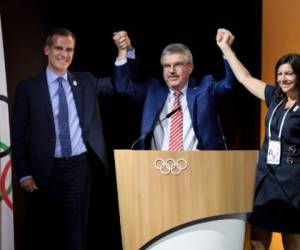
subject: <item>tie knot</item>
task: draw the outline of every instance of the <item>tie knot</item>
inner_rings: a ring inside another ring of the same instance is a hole
[[[175,98],[179,98],[181,94],[182,94],[180,90],[175,90],[174,94]]]
[[[58,77],[57,80],[59,84],[62,84],[64,80],[64,78],[62,77]]]

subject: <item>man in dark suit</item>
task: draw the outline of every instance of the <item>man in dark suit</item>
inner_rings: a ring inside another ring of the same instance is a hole
[[[29,249],[62,249],[75,250],[84,249],[86,230],[89,195],[90,176],[89,167],[91,158],[98,160],[99,167],[107,168],[106,152],[100,117],[98,115],[98,105],[97,98],[111,95],[114,91],[110,77],[97,79],[87,72],[73,72],[67,71],[73,59],[75,44],[75,35],[67,29],[59,28],[50,33],[47,37],[43,53],[48,57],[48,65],[45,71],[33,78],[22,82],[18,86],[15,96],[12,123],[12,153],[14,166],[21,188],[25,191],[28,202]]]
[[[128,96],[144,105],[141,131],[140,148],[145,149],[172,150],[225,149],[226,145],[218,117],[216,106],[216,100],[232,89],[234,81],[234,76],[226,60],[224,58],[225,74],[225,78],[217,82],[212,75],[207,75],[198,83],[190,77],[194,67],[192,54],[188,47],[182,44],[169,44],[163,51],[161,55],[161,63],[163,70],[164,82],[160,80],[150,80],[144,85],[135,83],[131,78],[131,73],[126,59],[127,51],[119,47],[119,54],[116,63],[116,69],[115,79],[117,91]],[[112,37],[117,42],[121,33],[128,41],[129,39],[125,31],[124,31]],[[169,119],[165,119],[175,109],[177,110]]]

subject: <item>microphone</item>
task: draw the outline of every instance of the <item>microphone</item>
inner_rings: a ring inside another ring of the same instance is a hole
[[[165,120],[166,119],[170,118],[171,116],[181,109],[181,106],[178,107],[167,114],[163,119],[158,121],[156,125],[155,123],[155,127]]]
[[[148,131],[143,134],[135,141],[133,143],[131,147],[131,150],[133,150],[136,145],[150,133],[154,131],[154,129],[164,121],[169,118],[181,109],[181,106],[178,107],[167,114],[166,115],[163,119],[157,121]]]

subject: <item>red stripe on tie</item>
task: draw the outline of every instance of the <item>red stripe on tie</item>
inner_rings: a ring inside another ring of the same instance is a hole
[[[179,151],[183,150],[183,116],[182,109],[180,108],[179,111],[174,114],[171,118],[170,136],[169,141],[169,150],[172,151]],[[175,99],[173,105],[173,110],[181,106],[180,102],[180,98],[181,92],[177,90],[174,94],[175,95]]]

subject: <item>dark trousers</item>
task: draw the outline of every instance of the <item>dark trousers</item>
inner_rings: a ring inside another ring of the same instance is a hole
[[[39,190],[27,195],[28,205],[28,219],[27,223],[28,227],[28,250],[51,250],[80,250],[84,249],[87,225],[87,216],[90,188],[90,171],[88,162],[85,155],[77,156],[66,159],[55,159],[52,173],[49,180],[47,187]]]

